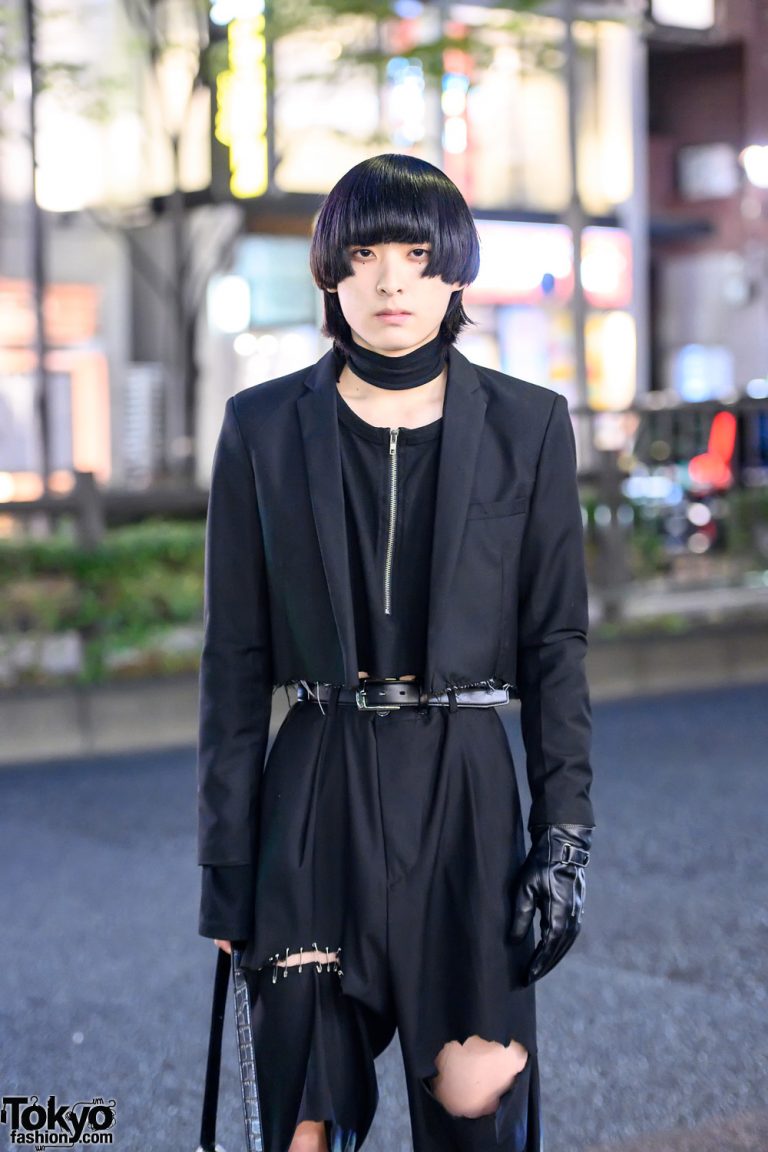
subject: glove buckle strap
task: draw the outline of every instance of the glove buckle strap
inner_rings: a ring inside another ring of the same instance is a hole
[[[569,843],[565,843],[562,848],[561,862],[566,863],[574,863],[580,866],[586,866],[589,862],[590,856],[590,852]]]

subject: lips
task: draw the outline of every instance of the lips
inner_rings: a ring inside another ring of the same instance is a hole
[[[403,310],[384,310],[376,313],[376,317],[400,317],[411,316],[410,312]]]

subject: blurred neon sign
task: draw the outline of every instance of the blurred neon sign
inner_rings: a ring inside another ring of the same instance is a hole
[[[229,150],[230,190],[236,198],[260,197],[266,191],[268,183],[266,40],[263,4],[242,5],[242,12],[227,25],[228,55],[228,68],[218,75],[216,83],[216,108],[214,130],[215,137]]]
[[[526,223],[513,221],[476,220],[481,243],[480,271],[476,280],[465,292],[465,300],[480,304],[503,304],[538,303],[544,298],[565,302],[572,296],[574,279],[572,234],[566,225]],[[632,299],[632,254],[630,237],[623,229],[592,225],[584,230],[581,273],[586,299],[591,307],[603,309],[624,309],[629,307]]]

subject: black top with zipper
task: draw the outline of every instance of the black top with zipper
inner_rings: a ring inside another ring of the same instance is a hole
[[[376,427],[363,420],[337,392],[341,459],[349,561],[359,669],[373,678],[395,678],[412,673],[421,678],[424,669],[428,612],[429,580],[442,418],[417,428]]]

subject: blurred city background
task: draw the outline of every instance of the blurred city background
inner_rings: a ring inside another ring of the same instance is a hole
[[[97,0],[72,7],[19,2],[4,5],[0,25],[0,428],[1,684],[83,682],[194,669],[200,638],[203,527],[212,454],[225,400],[232,392],[313,362],[329,345],[320,334],[321,297],[308,272],[309,236],[322,197],[349,166],[376,151],[408,151],[444,167],[471,204],[482,241],[481,274],[464,295],[473,321],[458,345],[470,358],[564,392],[576,429],[596,639],[661,631],[678,637],[704,622],[755,636],[765,623],[768,580],[768,8],[755,0],[609,0],[472,4],[295,0],[266,7],[260,0]]]
[[[305,0],[3,0],[0,9],[0,758],[5,934],[0,1078],[6,1090],[115,1095],[123,1109],[115,1140],[120,1149],[194,1147],[213,948],[195,936],[194,747],[202,622],[204,526],[213,449],[228,395],[315,361],[329,346],[307,260],[312,222],[326,192],[352,164],[381,151],[411,152],[445,169],[469,201],[482,240],[481,272],[464,297],[473,323],[457,345],[471,359],[564,393],[576,433],[590,589],[590,679],[595,703],[596,851],[589,931],[540,994],[547,1152],[764,1152],[768,1147],[768,1044],[764,1032],[768,892],[747,865],[760,857],[766,815],[768,640],[768,5],[765,0],[523,0],[500,2]],[[389,1051],[382,1059],[382,1101],[370,1152],[409,1151],[400,1069]],[[229,1092],[228,1151],[238,1148],[237,1097]],[[504,714],[525,789],[514,704]],[[273,733],[285,712],[275,695]]]

